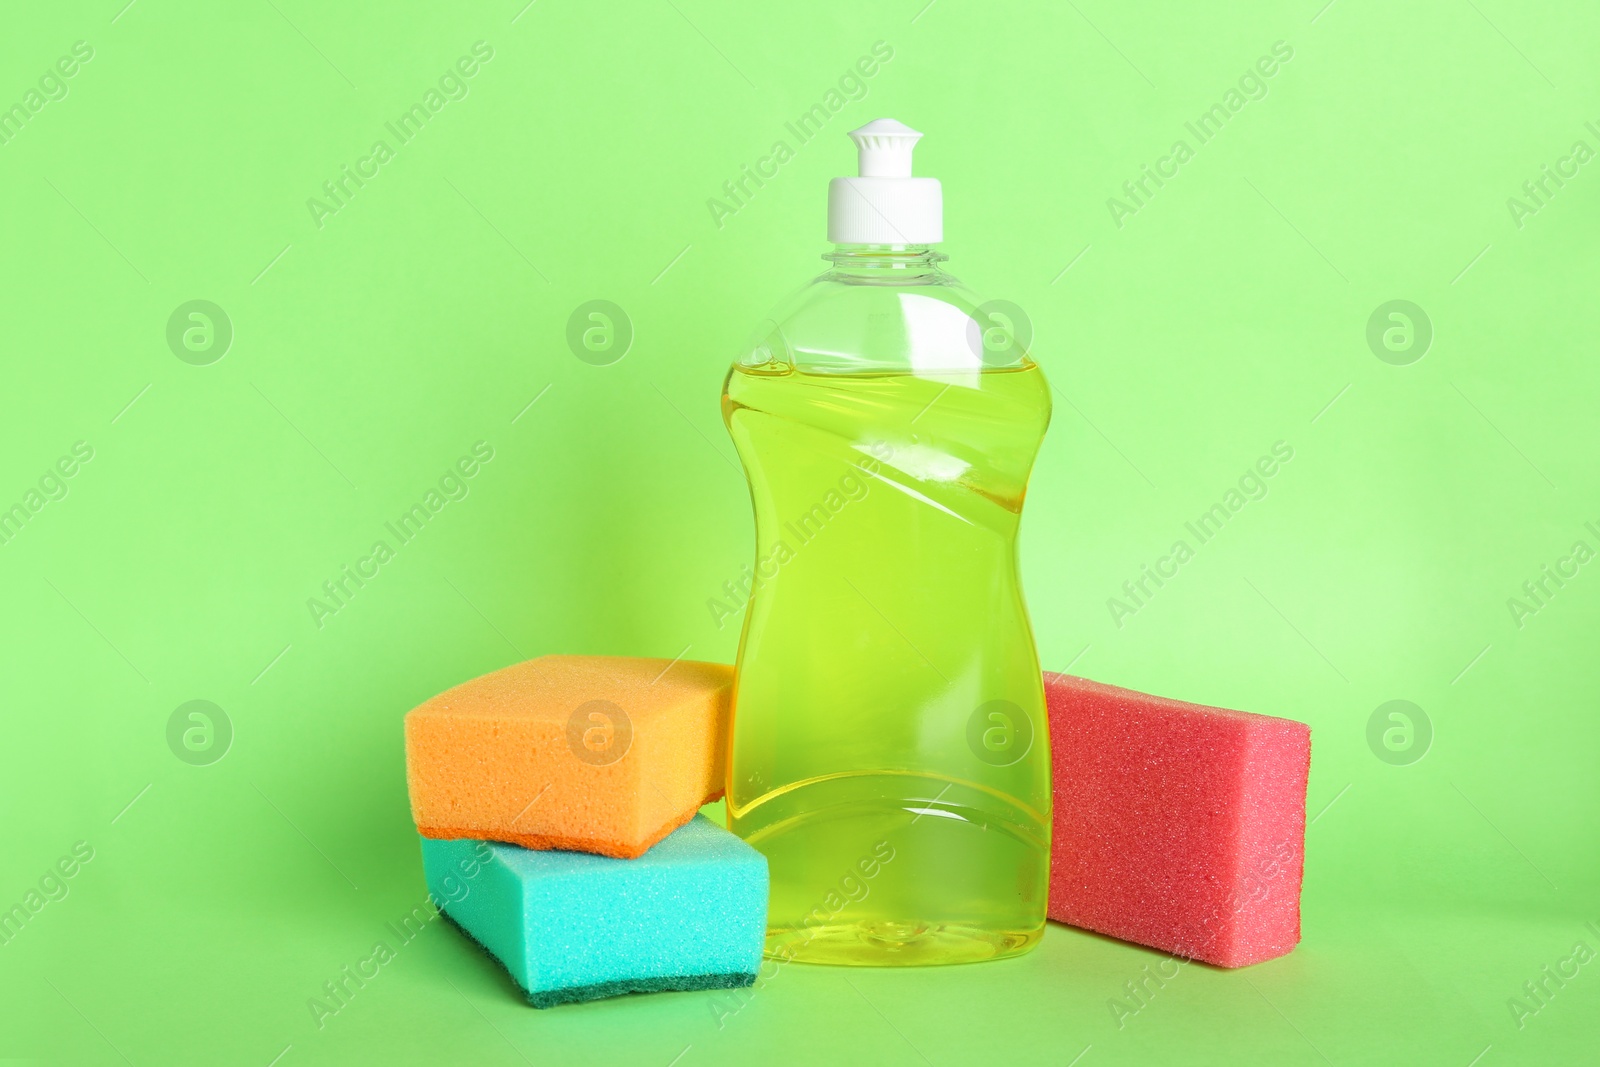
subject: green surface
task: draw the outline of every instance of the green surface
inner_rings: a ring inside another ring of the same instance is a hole
[[[341,5],[102,0],[13,10],[0,37],[0,107],[19,102],[82,40],[93,49],[0,147],[5,387],[0,393],[0,504],[39,508],[0,548],[1,903],[39,906],[0,949],[0,1061],[85,1064],[968,1063],[1580,1064],[1594,1061],[1600,1028],[1600,807],[1595,638],[1600,619],[1600,486],[1595,429],[1600,17],[1591,5],[1472,2],[1195,5],[748,3]],[[442,688],[524,656],[556,650],[732,660],[737,634],[706,607],[753,556],[749,500],[716,408],[722,373],[756,320],[820,265],[826,180],[852,168],[844,130],[886,114],[927,131],[918,165],[944,180],[952,271],[1029,311],[1038,359],[1061,391],[1023,524],[1023,571],[1045,666],[1189,699],[1296,717],[1315,728],[1303,943],[1292,956],[1234,974],[1188,965],[1121,1022],[1109,1002],[1162,956],[1054,925],[1036,953],[996,964],[914,972],[784,968],[748,993],[664,993],[533,1012],[474,946],[434,921],[403,944],[390,927],[424,902],[419,854],[404,800],[400,714]],[[1132,614],[1108,606],[1281,440],[1294,456]],[[767,164],[773,142],[881,40],[894,49],[812,141]],[[632,345],[620,361],[574,358],[567,319],[590,299],[626,308]],[[1205,144],[1185,130],[1280,41],[1293,51]],[[1396,353],[1368,346],[1368,319],[1394,299],[1426,309],[1431,344]],[[385,131],[465,56],[472,73],[408,141]],[[169,347],[168,319],[194,299],[224,308],[231,338],[199,331]],[[332,979],[390,956],[320,1029],[307,1003]],[[720,225],[706,202],[745,165],[778,171]],[[346,165],[373,175],[331,216],[306,206]],[[1547,966],[1577,972],[1519,1021],[1508,1003]],[[1145,165],[1177,172],[1131,212],[1107,204]],[[307,607],[346,565],[377,573],[343,602]],[[1520,613],[1507,603],[1548,566],[1578,572]],[[403,543],[385,528],[438,488],[440,511]],[[1406,734],[1381,706],[1398,699],[1422,708],[1432,729]],[[1521,189],[1548,165],[1570,175],[1534,204]],[[493,455],[458,482],[449,474],[480,440]],[[227,731],[192,718],[196,699],[223,710]]]

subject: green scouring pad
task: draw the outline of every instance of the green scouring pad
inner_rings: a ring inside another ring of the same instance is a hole
[[[761,961],[769,880],[764,856],[699,814],[635,860],[622,860],[580,852],[526,849],[519,846],[466,839],[421,839],[428,890],[447,918],[505,966],[533,1006],[540,1008],[627,993],[751,986]]]

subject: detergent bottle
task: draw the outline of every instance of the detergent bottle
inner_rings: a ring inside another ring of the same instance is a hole
[[[834,179],[829,188],[829,268],[773,315],[726,377],[723,415],[747,473],[757,525],[755,575],[738,655],[727,788],[729,827],[768,857],[771,879],[767,952],[776,958],[852,965],[939,964],[996,958],[1027,951],[1043,933],[1049,866],[1051,772],[1040,667],[1019,583],[1017,534],[1028,478],[1051,413],[1049,384],[1031,358],[1017,316],[985,304],[942,268],[942,190],[938,180],[912,176],[912,151],[921,133],[884,118],[850,133],[859,151],[859,176]]]

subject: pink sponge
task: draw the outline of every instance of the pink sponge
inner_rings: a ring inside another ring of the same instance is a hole
[[[1069,676],[1045,674],[1054,777],[1054,805],[1049,918],[1225,967],[1243,966],[1286,954],[1298,943],[1310,745],[1310,727],[1291,720],[1184,703]]]

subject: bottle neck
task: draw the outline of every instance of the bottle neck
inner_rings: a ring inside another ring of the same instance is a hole
[[[940,272],[939,264],[949,259],[932,244],[910,245],[839,244],[822,257],[833,264],[831,274],[840,278],[903,284]]]

